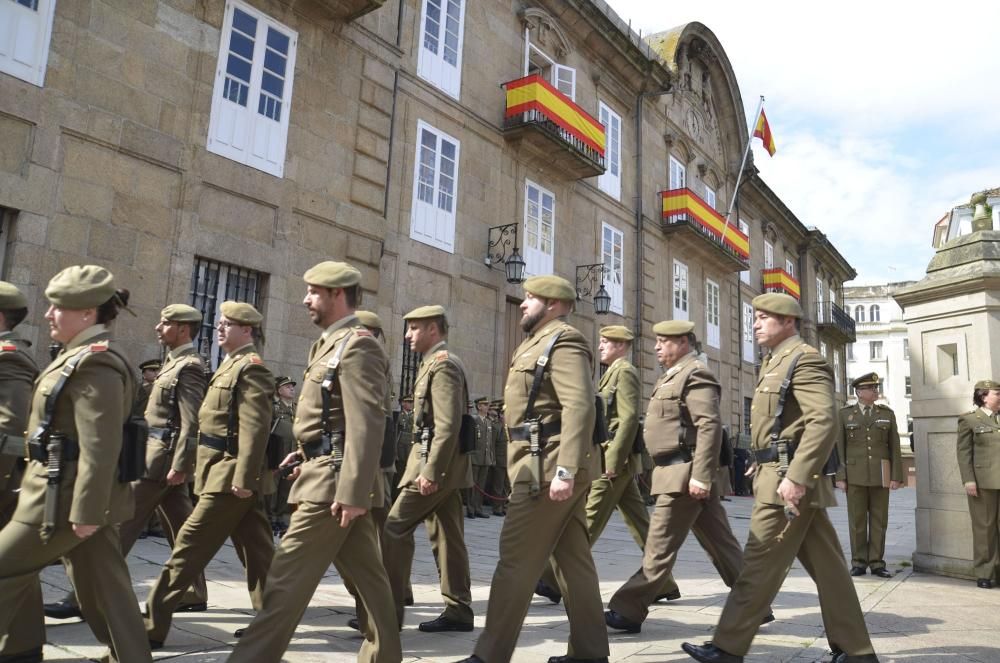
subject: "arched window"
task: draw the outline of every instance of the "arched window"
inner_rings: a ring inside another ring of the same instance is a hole
[[[872,304],[870,307],[870,315],[869,317],[871,322],[880,322],[880,307],[876,304]]]
[[[854,317],[857,322],[865,322],[865,308],[861,305],[857,305],[854,310]]]

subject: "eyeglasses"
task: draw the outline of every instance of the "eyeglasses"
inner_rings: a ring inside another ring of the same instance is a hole
[[[240,324],[229,320],[220,320],[216,325],[216,329],[227,329],[234,326],[240,326]]]

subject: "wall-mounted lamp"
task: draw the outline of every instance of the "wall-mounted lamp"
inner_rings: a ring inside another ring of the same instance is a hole
[[[513,223],[488,228],[488,246],[484,262],[491,269],[499,265],[504,265],[507,283],[519,284],[524,281],[525,262],[519,252],[517,245],[517,231],[518,223]],[[507,255],[507,248],[512,248],[511,254]]]
[[[593,297],[593,303],[596,315],[603,315],[610,311],[611,297],[604,286],[604,279],[605,271],[609,271],[603,263],[581,265],[576,267],[576,291],[578,300],[583,300],[594,292],[599,278],[599,284]]]

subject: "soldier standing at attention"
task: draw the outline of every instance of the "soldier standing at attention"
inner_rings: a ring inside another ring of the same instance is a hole
[[[493,438],[491,442],[494,455],[494,463],[489,472],[488,487],[487,491],[490,495],[489,501],[491,502],[493,516],[505,516],[507,509],[506,497],[509,493],[509,479],[507,473],[507,445],[504,433],[504,425],[500,413],[502,402],[494,401],[489,408],[489,417],[493,425]]]
[[[468,552],[465,544],[460,491],[472,484],[469,460],[460,447],[459,437],[462,415],[466,413],[468,397],[464,365],[447,346],[448,325],[444,308],[436,305],[417,308],[404,316],[411,350],[424,355],[414,383],[414,405],[415,439],[405,471],[399,482],[401,491],[390,512],[385,526],[382,543],[383,560],[391,584],[399,627],[403,625],[406,584],[410,577],[414,548],[413,534],[419,523],[425,523],[438,564],[445,610],[438,618],[418,625],[421,632],[472,631],[471,586]]]
[[[405,471],[410,452],[413,439],[413,398],[411,393],[401,399],[401,408],[396,426],[397,433],[396,450],[395,477],[402,477]],[[392,502],[396,499],[401,489],[394,481],[392,492]]]
[[[296,382],[286,376],[281,376],[276,379],[276,389],[272,425],[272,434],[280,445],[280,456],[282,460],[296,450],[295,440],[292,430],[296,412],[295,394]],[[291,485],[290,481],[276,480],[274,484],[274,492],[267,501],[267,512],[274,534],[280,537],[287,531],[290,514],[288,498]]]
[[[684,651],[702,663],[741,663],[796,556],[817,585],[826,635],[834,655],[831,663],[877,663],[856,593],[826,508],[835,505],[832,482],[823,474],[836,442],[833,378],[831,364],[797,334],[802,311],[797,299],[782,293],[768,293],[753,298],[755,335],[760,346],[770,350],[761,367],[751,407],[752,452],[757,466],[749,538],[744,551],[744,566],[728,597],[712,640],[702,645],[682,644]]]
[[[141,379],[137,392],[133,410],[134,415],[141,417],[144,415],[148,401],[152,392],[154,383],[162,365],[160,359],[148,359],[139,364]]]
[[[603,327],[600,331],[599,353],[601,363],[608,367],[596,388],[605,402],[609,439],[603,446],[605,472],[592,482],[586,508],[589,537],[592,546],[596,543],[616,508],[620,511],[623,518],[639,548],[645,548],[650,522],[645,500],[640,493],[634,475],[641,471],[640,457],[633,451],[639,425],[640,389],[638,372],[627,357],[631,350],[634,334],[622,325]],[[550,563],[535,592],[557,603],[562,598],[556,589],[554,571]],[[662,578],[663,583],[654,599],[674,600],[680,598],[680,592],[671,574],[667,572]]]
[[[983,380],[974,385],[973,401],[976,409],[959,417],[957,432],[957,455],[960,474],[966,493],[972,523],[973,541],[973,562],[979,588],[989,589],[993,587],[1000,565],[1000,550],[997,545],[1000,538],[1000,451],[1000,383],[992,380]]]
[[[521,327],[529,335],[512,356],[504,394],[506,424],[509,438],[509,473],[513,489],[499,544],[500,558],[492,580],[485,628],[477,642],[474,653],[462,663],[506,663],[510,660],[531,601],[532,591],[550,556],[555,560],[559,585],[565,597],[570,629],[567,655],[550,657],[549,663],[605,663],[609,652],[598,579],[590,549],[586,519],[585,504],[591,480],[600,473],[599,449],[594,446],[595,400],[591,349],[581,333],[565,321],[577,296],[572,284],[560,277],[554,275],[530,277],[524,284],[525,298],[521,305]],[[541,376],[538,391],[532,389],[536,373]]]
[[[483,511],[483,493],[488,490],[488,483],[489,473],[495,462],[494,442],[495,434],[495,424],[488,416],[488,399],[484,397],[477,397],[474,402],[477,412],[473,415],[476,425],[476,449],[468,455],[472,465],[472,477],[473,485],[467,489],[466,499],[467,507],[466,517],[471,518],[486,518],[490,517]]]
[[[136,382],[132,369],[113,341],[108,327],[128,303],[129,293],[115,288],[112,274],[100,266],[87,265],[67,267],[51,279],[44,292],[51,305],[45,315],[52,339],[64,345],[61,352],[36,380],[27,427],[30,436],[28,463],[14,517],[0,532],[0,641],[4,647],[0,660],[28,663],[41,662],[44,632],[39,571],[62,556],[70,579],[78,592],[82,612],[96,638],[109,647],[110,661],[143,663],[152,661],[127,566],[120,550],[116,526],[133,515],[132,487],[118,475],[122,451],[126,449],[123,430],[135,398]]]
[[[274,377],[266,367],[255,346],[263,316],[249,303],[226,301],[220,305],[221,317],[216,327],[218,344],[228,354],[211,378],[198,415],[199,425],[195,491],[199,496],[198,503],[180,530],[171,555],[147,597],[147,634],[153,649],[161,648],[171,626],[172,615],[187,590],[229,537],[246,571],[247,583],[254,609],[260,610],[264,580],[273,555],[272,532],[258,497],[266,467],[265,451],[271,424]]]
[[[884,559],[885,540],[889,508],[889,491],[898,489],[903,481],[900,441],[894,412],[888,406],[874,403],[879,395],[879,379],[877,373],[870,373],[853,380],[852,385],[858,400],[857,404],[842,408],[839,414],[837,448],[841,464],[837,474],[837,486],[847,494],[849,527],[852,555],[851,576],[864,576],[869,566],[873,575],[888,579],[893,575],[886,567]]]
[[[279,545],[266,583],[262,608],[229,658],[230,663],[279,663],[321,579],[333,562],[351,577],[368,616],[361,625],[366,638],[358,654],[359,663],[399,663],[402,653],[389,584],[381,560],[371,510],[385,425],[384,406],[388,360],[385,351],[369,330],[362,326],[355,312],[361,296],[361,272],[347,263],[328,261],[317,264],[305,272],[306,293],[303,302],[313,323],[324,331],[311,348],[303,378],[294,431],[299,450],[285,458],[284,466],[300,463],[292,472],[293,484],[289,499],[296,506],[288,530]]]

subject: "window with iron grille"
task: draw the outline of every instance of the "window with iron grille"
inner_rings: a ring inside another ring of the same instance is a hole
[[[744,397],[742,429],[744,435],[750,436],[751,432],[751,416],[752,398]]]
[[[419,368],[422,361],[422,354],[411,350],[409,341],[404,338],[402,350],[402,363],[399,394],[401,398],[408,396],[412,396],[414,385]]]
[[[0,207],[0,278],[6,278],[5,263],[5,259],[8,251],[8,247],[13,241],[13,228],[14,222],[17,212],[11,209]]]
[[[225,354],[218,345],[215,328],[221,314],[219,308],[222,302],[231,300],[249,303],[259,310],[264,274],[245,268],[196,256],[192,277],[190,293],[190,304],[202,312],[203,317],[199,337],[196,342],[198,350],[208,366],[215,371]]]

